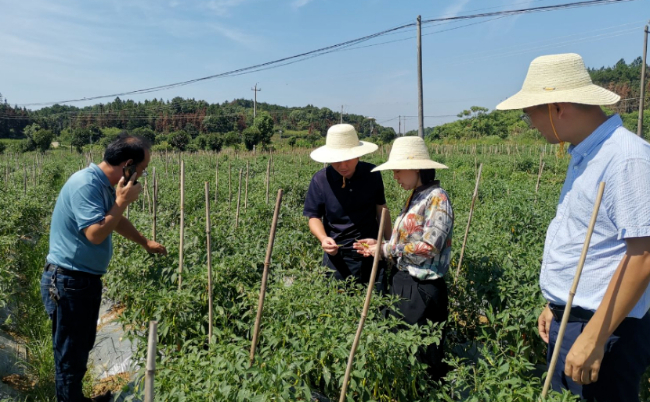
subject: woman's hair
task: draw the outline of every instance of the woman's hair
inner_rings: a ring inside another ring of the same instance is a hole
[[[436,174],[436,170],[434,169],[421,169],[420,171],[419,169],[420,179],[423,185],[432,184],[435,180]]]

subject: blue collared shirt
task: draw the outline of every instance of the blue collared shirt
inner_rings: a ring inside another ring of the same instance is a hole
[[[105,274],[112,255],[112,234],[98,245],[92,244],[85,236],[83,229],[103,220],[115,201],[115,191],[104,172],[95,163],[90,166],[73,174],[64,185],[57,200],[52,217],[50,232],[50,247],[47,262],[71,270],[77,270],[99,275]]]
[[[572,305],[594,311],[599,307],[612,277],[626,252],[625,239],[650,236],[650,144],[624,128],[620,116],[613,115],[577,146],[568,147],[571,159],[555,216],[547,231],[540,277],[540,284],[544,297],[552,303],[562,305],[566,303],[581,253],[597,195],[598,186],[601,181],[607,182],[578,287]],[[629,315],[640,319],[650,308],[650,287],[644,293]]]

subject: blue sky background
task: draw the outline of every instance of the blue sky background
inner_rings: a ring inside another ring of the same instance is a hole
[[[150,0],[25,0],[0,3],[0,93],[15,105],[72,99],[129,91],[211,75],[288,56],[349,40],[414,21],[419,13],[424,19],[566,3],[571,0],[459,0],[453,1],[335,0],[214,0],[210,1]],[[642,54],[643,28],[650,17],[650,0],[639,0],[617,4],[424,26],[423,35],[424,115],[453,116],[475,104],[492,109],[500,101],[519,90],[531,59],[542,54],[573,52],[581,54],[589,67],[611,66],[622,58],[629,62]],[[252,87],[259,82],[258,100],[286,106],[314,105],[340,111],[342,104],[346,112],[375,117],[379,123],[397,128],[397,115],[417,116],[416,32],[414,28],[368,41],[358,49],[337,52],[283,67],[245,75],[207,81],[155,93],[126,97],[139,101],[155,98],[189,97],[214,102],[253,97]],[[435,126],[456,117],[425,118],[425,126]],[[406,119],[406,130],[416,129],[416,117]],[[113,100],[73,103],[77,106]],[[437,32],[469,24],[473,25],[444,32]]]

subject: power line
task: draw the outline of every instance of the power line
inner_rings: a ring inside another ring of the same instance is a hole
[[[27,103],[20,106],[42,106],[86,101],[130,95],[144,94],[188,85],[203,81],[232,76],[236,76],[283,66],[344,49],[363,42],[391,33],[415,26],[415,23],[408,23],[372,34],[333,45],[287,57],[259,64],[209,76],[163,85],[136,90],[112,94],[95,96],[52,102]],[[518,15],[522,14],[592,6],[634,1],[636,0],[586,0],[588,1],[575,2],[556,5],[490,12],[484,13],[422,20],[422,24],[429,24],[450,21],[458,21],[479,18]]]

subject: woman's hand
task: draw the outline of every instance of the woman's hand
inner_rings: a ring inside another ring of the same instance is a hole
[[[366,257],[374,256],[378,248],[377,240],[369,238],[370,239],[365,239],[359,240],[353,244],[353,248],[360,254]]]

